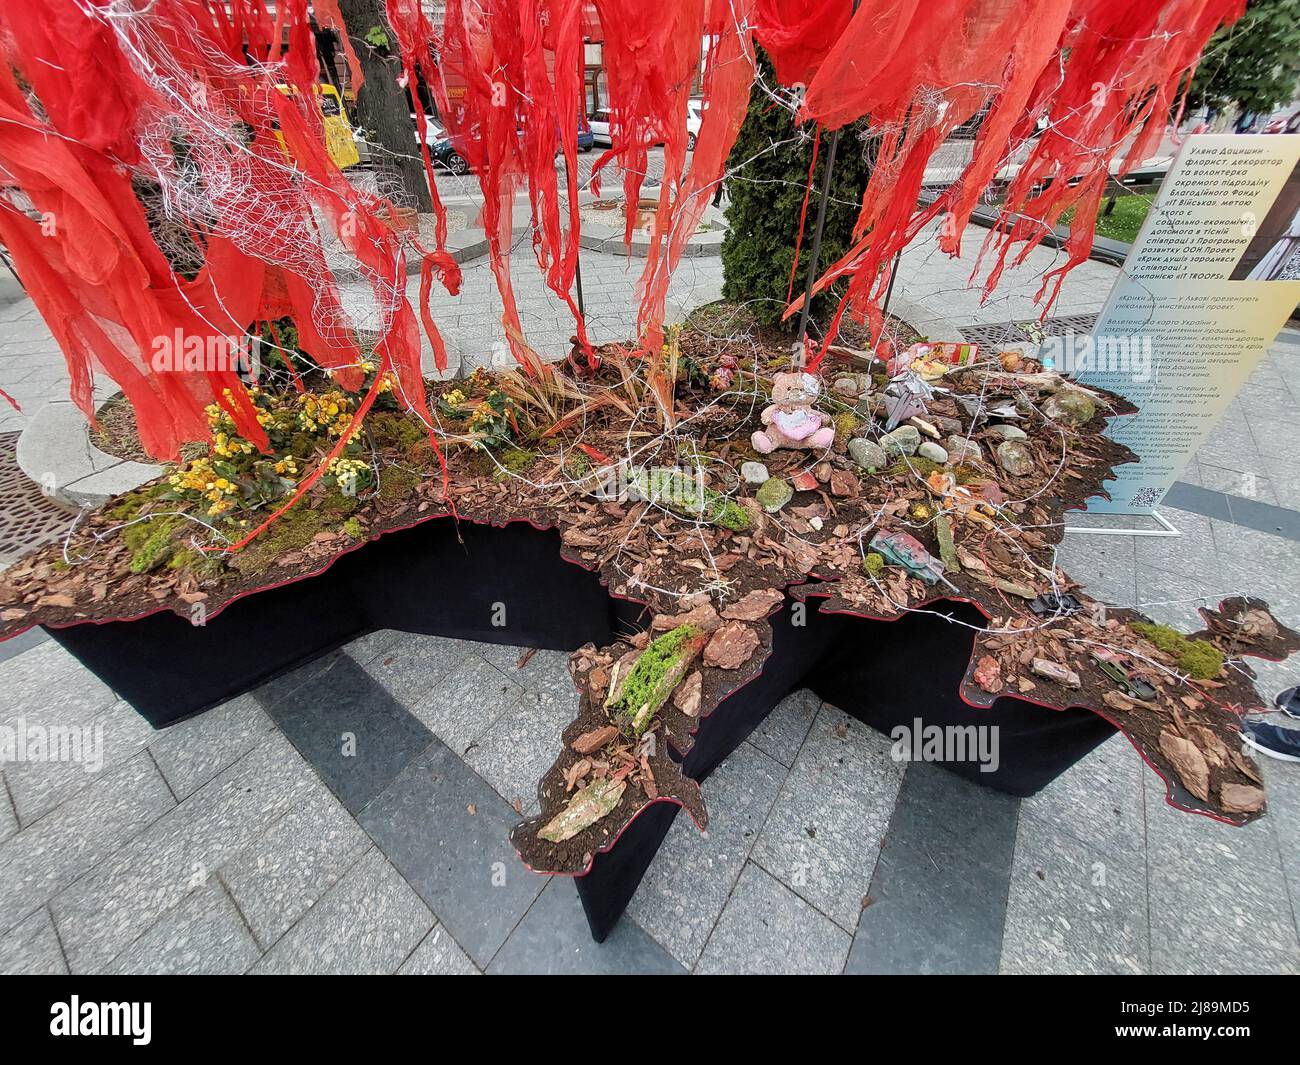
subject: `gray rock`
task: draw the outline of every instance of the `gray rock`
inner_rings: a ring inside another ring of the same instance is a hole
[[[945,463],[948,458],[948,451],[938,444],[932,441],[923,441],[918,448],[917,454],[921,457],[940,464]]]
[[[832,388],[835,393],[850,398],[855,398],[863,392],[859,378],[853,375],[844,375],[835,379]]]
[[[916,454],[921,442],[920,433],[916,426],[904,425],[883,436],[880,441],[887,455],[894,456],[911,456]]]
[[[763,463],[755,461],[743,462],[740,468],[740,475],[745,482],[752,485],[760,485],[769,480],[770,474],[767,468]]]
[[[1035,459],[1026,444],[1021,441],[1012,439],[1005,441],[998,446],[996,454],[999,462],[1004,470],[1014,476],[1024,476],[1032,471],[1035,465]]]
[[[767,513],[774,513],[782,509],[791,499],[794,493],[791,485],[781,478],[770,478],[760,486],[755,498]]]
[[[977,461],[983,459],[983,451],[978,443],[959,435],[951,435],[945,442],[949,457],[949,461],[953,463],[960,463],[973,460]]]
[[[1027,439],[1027,434],[1017,426],[1009,424],[996,424],[988,427],[990,432],[995,434],[1004,440],[1023,440]]]
[[[854,462],[862,468],[870,470],[877,470],[885,467],[888,463],[888,458],[883,448],[871,441],[864,438],[853,438],[848,445],[848,451]]]
[[[1096,407],[1091,397],[1077,389],[1063,389],[1050,397],[1043,405],[1043,412],[1054,421],[1076,426],[1082,426],[1092,419],[1095,413]]]

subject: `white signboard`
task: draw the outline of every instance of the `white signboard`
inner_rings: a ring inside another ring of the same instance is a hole
[[[1300,302],[1300,135],[1192,135],[1185,140],[1090,337],[1049,338],[1043,352],[1055,354],[1058,369],[1075,374],[1082,383],[1118,392],[1138,407],[1138,413],[1111,420],[1109,435],[1134,451],[1142,462],[1120,466],[1107,487],[1113,499],[1089,501],[1090,512],[1148,514],[1162,499]]]

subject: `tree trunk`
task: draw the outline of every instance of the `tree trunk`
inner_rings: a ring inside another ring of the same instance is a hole
[[[347,32],[362,68],[364,82],[356,100],[356,116],[371,147],[371,161],[380,180],[379,192],[390,196],[400,188],[406,192],[405,204],[424,212],[432,211],[432,202],[419,150],[415,125],[410,116],[408,100],[397,80],[401,73],[400,65],[395,55],[390,56],[388,48],[377,47],[366,38],[376,28],[392,42],[391,50],[396,53],[396,41],[382,13],[379,0],[339,0],[339,7]],[[383,179],[384,174],[390,175],[387,183]]]

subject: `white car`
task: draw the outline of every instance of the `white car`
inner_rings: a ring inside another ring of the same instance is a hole
[[[589,123],[595,144],[612,148],[611,128],[611,110],[603,108],[592,113],[589,119]],[[708,103],[699,99],[688,100],[686,125],[687,133],[687,151],[693,151],[702,125],[702,115]]]

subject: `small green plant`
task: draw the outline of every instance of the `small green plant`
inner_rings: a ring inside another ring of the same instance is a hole
[[[864,573],[871,577],[878,577],[885,565],[884,557],[878,553],[869,551],[863,559],[862,566]]]

